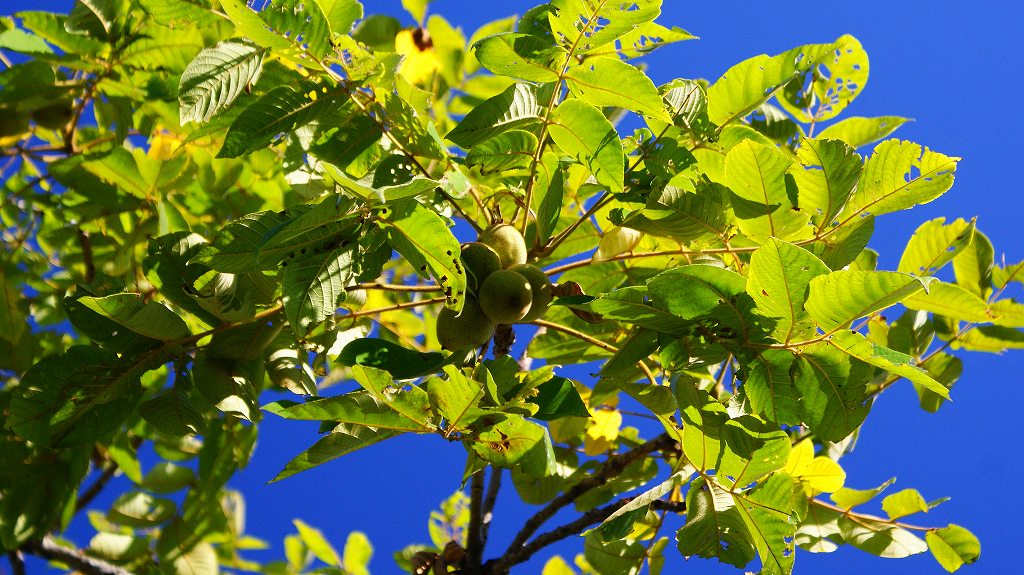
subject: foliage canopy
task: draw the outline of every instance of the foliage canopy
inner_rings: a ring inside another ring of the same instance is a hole
[[[413,545],[395,555],[400,566],[417,573],[503,574],[558,540],[586,532],[576,569],[588,574],[659,573],[666,553],[714,558],[740,568],[757,561],[766,574],[791,573],[798,549],[826,553],[846,544],[888,558],[930,551],[949,572],[979,558],[979,541],[960,525],[919,527],[902,519],[933,507],[912,487],[883,496],[884,518],[857,510],[889,488],[850,489],[840,464],[879,395],[893,384],[914,385],[924,410],[940,409],[963,368],[953,349],[993,352],[1024,347],[1024,306],[1002,295],[1023,267],[995,265],[993,246],[971,221],[926,221],[909,240],[896,271],[876,269],[877,254],[867,247],[878,217],[932,201],[952,187],[958,158],[888,136],[907,120],[896,116],[836,119],[867,83],[869,58],[853,36],[742,61],[716,80],[678,79],[658,87],[632,60],[694,36],[656,23],[661,1],[557,0],[465,34],[418,0],[402,1],[419,25],[406,30],[395,17],[366,14],[357,0],[77,0],[69,14],[24,12],[0,19],[0,49],[18,55],[0,74],[4,249],[0,269],[0,405],[4,414],[0,454],[0,547],[40,555],[87,573],[217,573],[221,567],[276,573],[366,573],[372,547],[361,533],[352,533],[339,554],[316,529],[298,521],[281,561],[260,565],[244,558],[260,541],[245,532],[243,499],[226,482],[248,461],[263,416],[321,422],[321,437],[281,468],[277,481],[404,433],[434,435],[466,447],[464,482],[431,519],[430,545]],[[501,221],[525,237],[529,260],[556,282],[529,282],[555,300],[514,326],[500,325],[482,348],[440,351],[436,318],[474,307],[483,282],[460,256],[463,244]],[[526,505],[541,506],[504,552],[485,549],[494,499],[504,475]],[[79,513],[87,513],[97,535],[81,550],[55,537]],[[94,496],[117,473],[134,482],[105,512],[90,508]],[[659,426],[652,437],[627,424],[627,402]],[[573,521],[541,533],[544,524],[569,505],[579,513]],[[591,363],[596,377],[571,379],[566,367]],[[576,573],[562,558],[553,557],[544,575]],[[148,445],[160,459],[144,470],[138,454]]]

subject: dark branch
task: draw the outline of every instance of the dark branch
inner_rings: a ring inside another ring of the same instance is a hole
[[[600,469],[571,487],[560,495],[556,497],[527,521],[504,553],[503,558],[518,553],[527,540],[538,530],[540,526],[564,507],[572,503],[578,498],[587,492],[603,485],[611,478],[619,475],[628,465],[645,457],[654,451],[671,449],[676,442],[667,433],[659,436],[629,451],[610,457]]]
[[[469,573],[473,574],[478,573],[482,558],[483,547],[482,538],[483,505],[484,491],[484,475],[485,471],[481,469],[471,475],[470,496],[470,513],[467,538],[466,559]]]
[[[84,491],[79,496],[76,502],[75,511],[77,513],[85,508],[95,499],[117,472],[118,466],[111,461],[97,479]]]
[[[512,325],[502,324],[498,324],[493,340],[494,340],[493,354],[495,358],[508,354],[512,347],[515,341],[515,333]]]
[[[26,575],[25,567],[23,558],[19,550],[14,550],[7,553],[12,575]]]
[[[28,543],[22,547],[22,550],[46,559],[63,563],[69,567],[86,575],[132,575],[129,571],[101,560],[86,556],[80,550],[62,546],[49,536],[45,536],[41,541]]]
[[[90,235],[79,227],[78,234],[79,243],[82,250],[83,261],[85,268],[85,282],[90,283],[94,280],[95,274],[95,267],[93,257]]]
[[[490,527],[493,517],[493,511],[501,484],[502,474],[502,469],[497,467],[492,467],[487,492],[483,502],[481,530],[481,550],[485,549],[488,537]]]

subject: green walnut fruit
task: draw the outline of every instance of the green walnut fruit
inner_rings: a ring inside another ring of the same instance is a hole
[[[480,288],[478,294],[480,306],[486,316],[496,323],[501,324],[511,324],[522,320],[528,313],[533,300],[532,289],[529,281],[522,275],[512,270],[500,270],[489,275]]]
[[[480,234],[478,241],[491,247],[498,254],[501,261],[502,268],[507,268],[513,265],[525,263],[527,259],[527,248],[524,238],[515,227],[507,224],[497,224],[489,228]]]
[[[461,257],[470,289],[475,292],[485,279],[492,273],[502,269],[500,257],[490,246],[479,242],[471,242],[462,245],[461,252]]]
[[[539,268],[530,264],[518,264],[510,267],[508,271],[513,271],[525,277],[531,286],[532,294],[532,302],[529,311],[520,321],[525,322],[530,322],[542,317],[553,299],[552,284],[547,275]]]
[[[437,318],[436,327],[437,338],[442,347],[451,351],[481,347],[490,339],[497,325],[483,313],[476,299],[467,296],[462,310],[459,314],[448,308],[442,309]]]

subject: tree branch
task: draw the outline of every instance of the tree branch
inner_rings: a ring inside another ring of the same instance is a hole
[[[482,512],[481,535],[481,550],[485,549],[488,537],[490,527],[493,517],[493,511],[501,484],[502,474],[502,469],[497,467],[492,467],[492,469],[486,495],[483,501]]]
[[[466,551],[466,561],[470,575],[479,573],[482,558],[483,546],[482,530],[483,514],[484,482],[484,475],[485,471],[481,469],[472,474],[470,489],[470,512],[468,528]]]
[[[69,567],[86,575],[132,575],[130,571],[98,559],[86,556],[80,550],[67,547],[59,544],[50,536],[45,536],[41,541],[28,543],[22,547],[22,550],[46,559],[63,563]]]
[[[516,535],[499,561],[508,556],[519,553],[528,539],[538,530],[540,526],[564,507],[570,504],[587,492],[603,485],[611,478],[620,474],[628,465],[645,457],[654,451],[671,449],[676,441],[665,433],[629,451],[610,457],[599,470],[574,485],[555,498],[528,520]]]
[[[76,501],[75,508],[76,513],[84,509],[100,494],[107,484],[116,474],[118,467],[112,460],[101,474],[85,491],[81,493]]]
[[[12,575],[26,575],[24,561],[22,556],[20,550],[14,550],[7,553]]]

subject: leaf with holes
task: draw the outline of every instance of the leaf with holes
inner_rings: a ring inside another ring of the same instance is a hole
[[[747,292],[754,300],[759,311],[776,320],[773,336],[781,342],[790,342],[808,316],[803,307],[808,297],[810,283],[813,278],[829,273],[829,268],[810,252],[794,245],[772,238],[752,254],[747,283]],[[804,325],[801,336],[810,335]]]
[[[976,227],[973,219],[969,222],[959,218],[949,224],[945,224],[946,218],[942,217],[925,222],[914,233],[903,252],[898,267],[898,271],[924,276],[932,276],[967,248],[974,241]]]
[[[949,399],[948,389],[940,383],[936,381],[924,370],[912,364],[912,358],[908,355],[892,350],[880,345],[873,343],[857,332],[841,331],[834,334],[828,339],[829,343],[841,351],[848,354],[852,357],[896,375],[903,377],[939,395],[945,399]]]
[[[297,257],[289,261],[282,276],[282,291],[285,313],[292,328],[300,339],[304,337],[316,326],[334,314],[339,302],[345,299],[345,286],[351,283],[355,275],[352,262],[360,255],[354,244],[321,253],[314,253]]]
[[[432,276],[444,291],[446,307],[459,312],[465,300],[467,284],[466,273],[460,261],[460,244],[443,220],[435,213],[416,202],[408,201],[396,205],[383,222],[390,244],[411,264],[418,274],[424,277]]]
[[[206,122],[217,113],[230,106],[247,87],[257,81],[262,68],[264,51],[249,42],[228,40],[221,42],[200,52],[187,67],[179,82],[178,94],[180,109],[180,121],[183,126],[188,122]]]
[[[881,143],[867,160],[857,188],[841,215],[848,220],[866,214],[879,215],[910,208],[916,205],[930,202],[949,190],[953,184],[956,167],[960,158],[947,156],[924,148],[915,143],[893,139]]]
[[[470,149],[465,159],[467,166],[479,166],[483,173],[490,173],[513,169],[528,168],[531,164],[538,145],[537,137],[530,132],[519,130],[510,130],[479,143]]]
[[[798,192],[798,204],[801,209],[811,213],[811,218],[818,226],[819,230],[827,229],[841,211],[856,188],[863,166],[861,159],[851,147],[840,141],[804,138],[797,149],[798,162],[791,167],[789,172],[796,181]]]
[[[819,65],[835,52],[835,44],[814,44],[801,46],[775,56],[760,55],[744,61],[730,68],[707,90],[709,103],[708,112],[711,122],[721,127],[746,116],[756,108],[768,100],[792,80]]]
[[[548,15],[548,21],[556,42],[568,50],[571,55],[586,54],[602,47],[624,36],[642,24],[653,21],[660,13],[661,0],[636,0],[628,2],[608,2],[604,0],[556,0],[550,4],[554,8]]]
[[[835,41],[833,52],[821,60],[820,64],[789,83],[779,95],[778,100],[785,109],[803,123],[819,122],[834,118],[847,107],[852,100],[863,90],[869,76],[869,60],[859,41],[851,35],[843,35]]]

